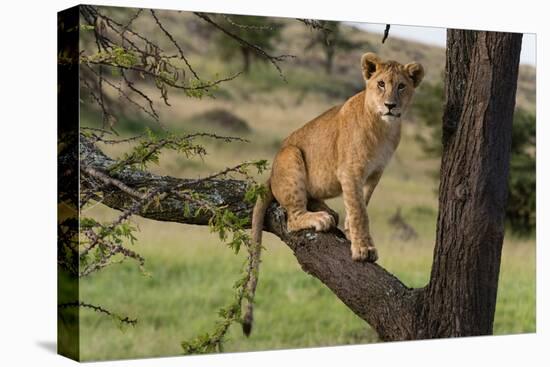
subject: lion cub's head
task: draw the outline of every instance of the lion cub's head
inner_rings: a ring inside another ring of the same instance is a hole
[[[422,80],[424,75],[424,70],[421,64],[417,63],[411,63],[403,65],[395,61],[382,61],[375,53],[367,53],[362,56],[361,62],[362,70],[366,83],[366,89],[367,93],[366,102],[369,109],[380,115],[384,121],[390,122],[400,118],[409,105],[415,90]]]

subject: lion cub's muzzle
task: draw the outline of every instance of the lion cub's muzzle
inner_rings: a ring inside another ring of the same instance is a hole
[[[396,106],[398,105],[397,104],[392,102],[385,102],[383,107],[379,110],[381,110],[381,115],[386,118],[391,119],[396,118],[400,118],[401,116],[401,108]]]
[[[398,106],[397,108],[397,103],[393,102],[385,102],[384,104],[387,109],[387,112],[383,114],[387,116],[401,117],[401,110]]]

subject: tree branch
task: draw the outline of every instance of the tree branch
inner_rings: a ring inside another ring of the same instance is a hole
[[[317,278],[322,282],[355,313],[374,328],[382,340],[402,340],[414,338],[414,323],[418,303],[422,290],[408,288],[401,281],[377,264],[355,262],[351,260],[350,243],[338,228],[325,233],[307,230],[291,233],[286,230],[286,213],[275,201],[266,212],[265,230],[275,234],[292,249],[303,270]],[[116,162],[105,155],[87,138],[81,137],[80,148],[81,182],[83,189],[94,191],[103,197],[102,203],[114,209],[125,211],[135,203],[135,197],[130,193],[143,192],[160,188],[168,189],[178,187],[182,189],[191,188],[207,198],[213,205],[224,206],[243,217],[250,217],[252,206],[243,200],[247,187],[247,182],[233,179],[213,179],[209,180],[181,179],[168,176],[161,176],[126,167],[110,175],[108,168]],[[209,213],[204,211],[197,216],[192,216],[195,211],[191,202],[187,203],[191,210],[184,210],[185,203],[176,194],[168,194],[157,204],[142,207],[137,214],[148,219],[200,225],[208,225]],[[117,185],[106,185],[105,176],[100,182],[89,172],[101,172],[110,176]]]

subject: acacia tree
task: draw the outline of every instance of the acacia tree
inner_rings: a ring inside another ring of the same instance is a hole
[[[266,213],[265,230],[273,233],[292,249],[302,269],[320,280],[355,313],[374,328],[382,340],[399,340],[492,334],[503,235],[513,116],[522,34],[454,30],[448,30],[445,81],[446,104],[443,122],[441,177],[439,192],[439,212],[432,270],[428,284],[422,288],[410,288],[377,264],[353,262],[349,253],[350,244],[338,228],[322,234],[308,230],[290,233],[286,230],[286,212],[274,201]],[[95,143],[106,138],[90,132],[80,136],[79,155],[82,192],[123,213],[116,223],[105,225],[90,221],[83,228],[90,242],[85,249],[94,246],[141,260],[120,246],[121,237],[131,237],[131,229],[122,225],[131,214],[155,220],[213,226],[223,238],[228,229],[234,234],[230,243],[238,248],[242,243],[250,249],[251,244],[243,229],[248,226],[253,200],[262,190],[250,180],[241,180],[224,177],[229,173],[247,174],[241,165],[201,179],[183,179],[152,174],[138,167],[148,160],[158,158],[160,149],[167,146],[191,154],[200,154],[201,148],[190,143],[191,137],[149,137],[121,160],[114,160],[102,153]],[[214,332],[182,344],[187,353],[211,351],[220,347],[230,322],[240,321],[240,305],[247,296],[244,284],[250,274],[249,270],[238,283],[236,301],[222,311],[223,320]],[[60,163],[69,162],[76,157],[74,150],[60,155]],[[254,163],[261,169],[265,163]]]

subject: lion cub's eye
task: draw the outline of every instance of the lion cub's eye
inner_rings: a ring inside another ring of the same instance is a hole
[[[406,85],[405,87],[405,84],[401,83],[398,85],[398,90],[401,90],[405,89]]]
[[[385,87],[385,85],[384,81],[379,81],[378,83],[378,87],[383,88]]]

